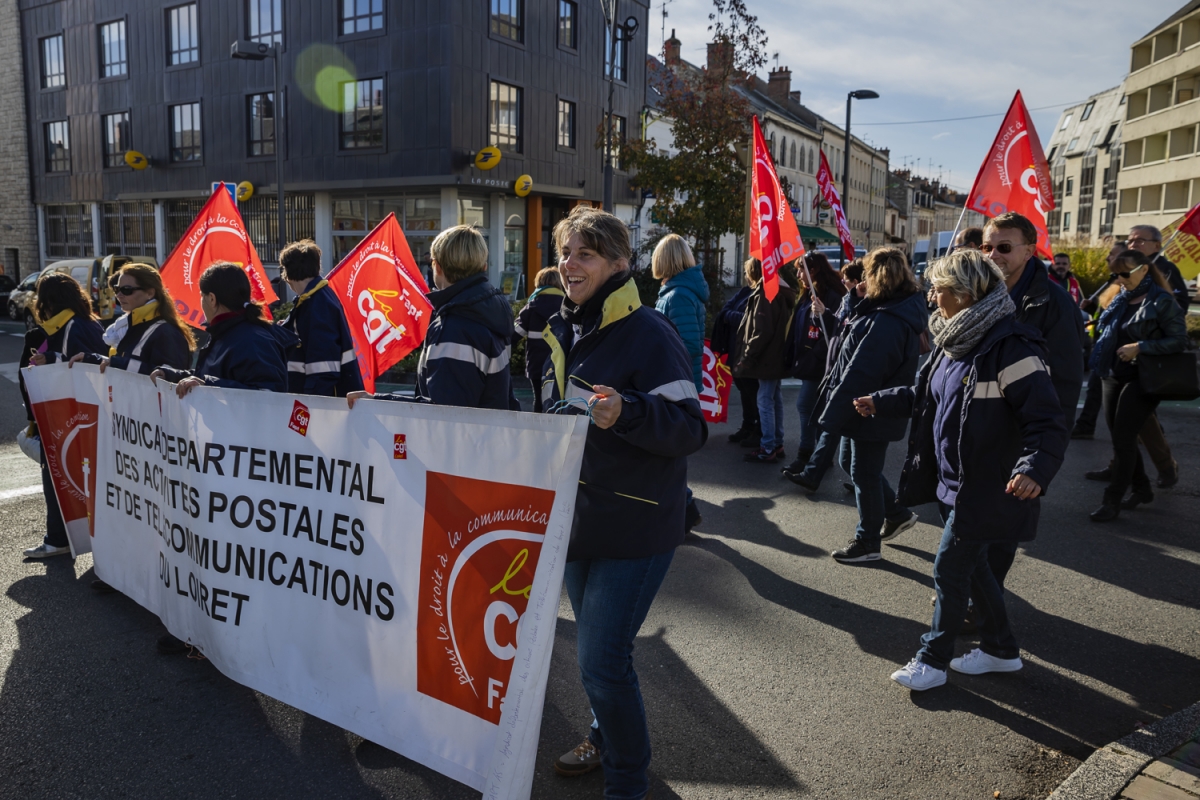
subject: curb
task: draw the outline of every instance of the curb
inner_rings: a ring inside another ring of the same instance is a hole
[[[1049,796],[1049,800],[1112,800],[1120,795],[1123,789],[1154,760],[1169,753],[1200,732],[1200,702],[1148,726],[1140,729],[1096,751]]]

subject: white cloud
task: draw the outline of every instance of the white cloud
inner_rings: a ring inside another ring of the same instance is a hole
[[[943,131],[931,137],[934,141],[941,139],[952,136],[952,133],[948,131]]]

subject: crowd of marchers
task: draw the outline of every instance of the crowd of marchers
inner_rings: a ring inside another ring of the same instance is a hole
[[[933,569],[936,592],[932,625],[915,657],[891,676],[905,687],[922,691],[945,683],[948,669],[968,674],[1019,670],[1023,662],[1005,610],[1003,586],[1019,545],[1036,536],[1040,499],[1060,468],[1070,437],[1091,437],[1101,403],[1113,438],[1112,462],[1088,477],[1108,482],[1093,520],[1103,523],[1154,498],[1138,445],[1150,451],[1162,487],[1177,481],[1177,468],[1154,412],[1158,402],[1138,382],[1138,358],[1180,352],[1187,346],[1184,318],[1187,296],[1177,270],[1158,253],[1162,238],[1154,228],[1136,228],[1109,256],[1112,279],[1095,296],[1084,299],[1063,255],[1048,269],[1036,255],[1037,231],[1025,217],[1007,213],[961,235],[952,253],[932,265],[920,287],[902,251],[883,247],[837,270],[818,252],[797,260],[770,300],[759,261],[744,263],[745,286],[715,315],[710,347],[728,358],[741,399],[742,425],[728,440],[746,447],[746,462],[777,464],[784,456],[782,379],[798,377],[799,453],[782,471],[803,490],[814,494],[836,460],[848,476],[859,514],[855,536],[832,557],[844,565],[880,560],[882,545],[917,524],[913,506],[936,502],[945,526]],[[508,299],[487,280],[487,241],[469,225],[446,229],[432,242],[432,316],[420,359],[414,395],[364,393],[346,317],[320,272],[321,252],[311,240],[292,243],[279,254],[281,275],[297,297],[286,319],[274,323],[253,300],[247,275],[237,264],[213,264],[199,278],[207,342],[200,348],[153,267],[131,263],[113,279],[123,316],[102,329],[82,288],[67,275],[45,274],[36,286],[36,327],[27,335],[22,367],[63,361],[131,371],[173,384],[179,397],[205,386],[345,397],[351,410],[362,401],[384,400],[518,411],[509,370],[512,345],[524,338],[535,413],[585,414],[590,417],[564,583],[578,624],[577,660],[594,719],[586,739],[555,761],[558,774],[572,777],[603,767],[606,798],[642,798],[649,794],[650,735],[632,656],[634,641],[679,546],[702,519],[687,480],[687,456],[703,447],[709,434],[699,403],[709,287],[685,239],[667,234],[655,248],[650,269],[661,285],[655,309],[643,306],[633,274],[629,230],[612,214],[580,205],[552,231],[560,262],[537,273],[535,290],[515,320]],[[47,526],[43,543],[24,552],[31,559],[71,553],[43,455]],[[894,486],[884,474],[888,446],[906,439],[908,455]],[[954,638],[970,625],[979,629],[980,646],[955,659]],[[157,644],[166,655],[193,649],[168,633]],[[1091,372],[1083,414],[1075,421],[1087,357]],[[1094,343],[1083,328],[1087,314],[1096,313]]]

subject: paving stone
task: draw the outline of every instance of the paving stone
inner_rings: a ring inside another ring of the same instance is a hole
[[[1125,800],[1196,800],[1197,796],[1144,775],[1137,776],[1134,780],[1122,793],[1121,797]]]
[[[1143,774],[1160,780],[1178,788],[1200,795],[1200,776],[1193,771],[1187,771],[1180,769],[1173,765],[1180,762],[1167,763],[1164,759],[1151,764],[1144,770]]]

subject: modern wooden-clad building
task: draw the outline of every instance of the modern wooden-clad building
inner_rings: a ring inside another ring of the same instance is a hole
[[[607,68],[614,68],[614,121],[620,135],[638,135],[644,102],[647,0],[618,0],[617,20],[636,17],[643,33],[610,49],[600,3],[581,0],[40,0],[19,0],[32,200],[37,209],[40,261],[114,252],[165,258],[217,181],[252,183],[255,194],[239,206],[264,262],[275,261],[275,147],[283,148],[289,238],[314,237],[326,253],[328,270],[389,212],[395,212],[419,261],[426,260],[433,235],[452,224],[473,223],[489,238],[493,278],[513,286],[552,259],[548,229],[577,202],[599,202],[603,192],[603,154],[597,147],[608,99]],[[251,61],[231,58],[230,47],[237,39],[280,44],[284,96],[275,98],[273,60]],[[635,197],[619,169],[613,186],[618,212],[629,219]],[[502,151],[499,164],[487,171],[474,166],[474,154],[490,145]],[[518,197],[514,185],[521,175],[533,179],[529,196]],[[130,151],[144,155],[150,166],[136,170],[125,157]]]

